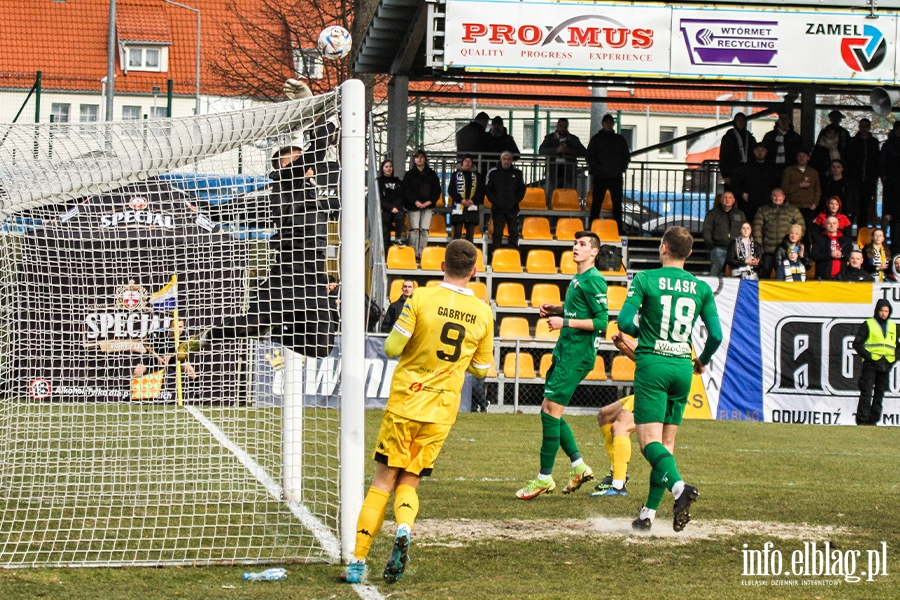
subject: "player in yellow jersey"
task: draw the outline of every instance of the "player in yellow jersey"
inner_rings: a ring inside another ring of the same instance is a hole
[[[359,583],[365,576],[365,563],[372,541],[381,529],[390,495],[394,491],[394,514],[398,525],[391,554],[383,573],[384,579],[391,584],[401,577],[406,567],[411,530],[420,506],[416,490],[422,476],[428,476],[457,416],[465,372],[483,379],[493,361],[493,317],[490,309],[465,286],[475,274],[476,247],[466,240],[454,240],[447,247],[442,267],[444,279],[438,287],[419,289],[406,303],[385,344],[385,353],[390,357],[399,357],[374,453],[376,464],[375,475],[358,517],[354,558],[340,577],[347,583]]]

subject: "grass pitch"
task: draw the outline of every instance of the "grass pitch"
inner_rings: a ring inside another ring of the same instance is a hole
[[[387,522],[370,555],[372,597],[464,599],[501,598],[715,598],[719,600],[753,598],[897,598],[900,594],[900,532],[896,523],[900,486],[896,464],[898,432],[897,428],[856,428],[688,420],[680,432],[676,453],[682,475],[702,492],[692,511],[694,520],[681,535],[671,532],[671,495],[663,501],[651,536],[635,535],[628,529],[647,493],[648,468],[635,443],[627,498],[590,498],[588,486],[567,497],[557,492],[523,503],[513,493],[537,472],[541,422],[536,415],[463,414],[452,432],[433,475],[420,486],[421,509],[413,537],[409,570],[395,586],[380,584],[380,574],[389,551],[392,528]],[[0,595],[4,598],[218,598],[360,598],[353,587],[337,583],[340,565],[287,565],[289,577],[282,582],[243,582],[240,575],[247,567],[80,569],[23,569],[0,571]],[[609,463],[593,417],[567,417],[587,461],[601,477]],[[828,541],[833,557],[831,566],[849,576],[817,575],[802,554],[812,541],[820,551]],[[763,575],[759,564],[748,574],[747,557],[760,558],[768,542],[767,565],[781,555],[782,575]],[[381,412],[367,412],[367,447],[371,448]],[[561,454],[554,474],[561,489],[569,470]],[[876,555],[887,559],[875,576],[863,575]]]

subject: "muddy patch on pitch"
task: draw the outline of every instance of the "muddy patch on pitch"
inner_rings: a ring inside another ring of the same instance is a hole
[[[463,519],[453,520],[421,520],[416,522],[413,534],[417,544],[437,546],[458,547],[482,541],[508,540],[513,541],[529,541],[574,536],[600,539],[612,537],[624,538],[629,543],[663,543],[677,545],[699,540],[751,535],[789,540],[794,539],[827,539],[832,536],[849,534],[850,530],[844,527],[752,521],[718,520],[696,520],[691,522],[684,531],[676,533],[672,529],[671,521],[658,519],[650,533],[639,533],[632,530],[631,519],[612,519],[599,517],[585,520],[570,519],[562,520],[508,520],[484,521]],[[385,522],[385,530],[392,530]]]

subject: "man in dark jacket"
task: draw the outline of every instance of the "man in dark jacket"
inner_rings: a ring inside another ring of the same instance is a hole
[[[415,285],[412,280],[404,280],[401,287],[401,295],[397,300],[390,304],[384,315],[381,325],[381,333],[390,333],[401,313],[405,302],[411,297],[414,291]]]
[[[764,136],[762,143],[767,149],[767,160],[776,168],[776,176],[780,182],[784,169],[797,163],[797,154],[803,147],[801,136],[793,129],[791,113],[782,111],[779,115],[775,127]]]
[[[481,112],[476,115],[474,120],[460,129],[456,134],[456,138],[457,152],[461,161],[462,155],[467,154],[477,155],[481,153],[489,151],[489,135],[486,131],[489,121],[489,116],[486,112]]]
[[[523,174],[521,170],[513,166],[513,153],[506,151],[501,154],[499,167],[495,167],[488,172],[486,184],[486,194],[491,203],[491,211],[493,222],[493,250],[499,248],[502,243],[504,227],[508,227],[508,243],[513,248],[518,248],[518,225],[519,205],[526,192],[526,186]]]
[[[710,276],[720,276],[724,266],[728,248],[732,241],[740,236],[741,225],[747,220],[741,209],[735,207],[735,198],[732,192],[726,191],[721,194],[719,204],[707,213],[704,221],[703,236],[706,247],[710,253]]]
[[[757,144],[753,151],[753,159],[745,165],[738,171],[735,186],[738,191],[737,204],[745,216],[748,222],[752,223],[757,210],[769,201],[772,190],[780,184],[780,178],[776,173],[775,165],[767,160],[768,151],[765,145]]]
[[[833,197],[838,197],[841,201],[842,211],[852,223],[856,221],[859,202],[855,183],[846,175],[843,161],[835,160],[831,163],[828,175],[821,179],[821,199],[819,205],[819,212],[827,212],[826,202]]]
[[[883,398],[889,384],[889,374],[896,359],[897,347],[897,337],[896,324],[889,320],[892,310],[891,304],[886,299],[879,299],[876,304],[873,317],[866,320],[857,331],[852,346],[862,360],[862,372],[859,379],[860,396],[856,413],[856,425],[876,425],[881,418]]]
[[[608,190],[612,200],[614,217],[618,225],[619,231],[623,231],[622,207],[623,185],[623,177],[630,161],[630,150],[624,137],[613,130],[614,118],[608,113],[602,119],[602,129],[591,138],[585,156],[592,178],[592,185],[594,201],[591,206],[590,215],[591,222],[598,218],[605,194]]]
[[[822,281],[836,280],[852,248],[852,241],[850,237],[843,234],[839,228],[838,217],[830,216],[825,219],[825,229],[819,233],[814,233],[812,246],[810,252],[810,257],[815,263],[815,276]]]
[[[568,131],[569,122],[567,118],[560,118],[557,123],[556,130],[546,136],[539,147],[538,154],[551,157],[547,170],[548,188],[548,194],[552,194],[553,190],[557,188],[575,188],[577,164],[577,158],[585,155],[586,149],[578,137]]]
[[[883,186],[883,218],[888,221],[900,220],[900,121],[895,121],[892,131],[881,147],[881,175]],[[900,226],[891,226],[891,238],[890,243],[892,252],[896,255],[900,249]]]
[[[486,151],[493,155],[487,157],[489,162],[483,170],[485,172],[497,165],[494,161],[498,161],[500,154],[507,151],[512,153],[514,159],[518,159],[520,155],[519,149],[515,140],[508,132],[504,124],[503,118],[499,116],[495,116],[492,120],[487,141],[487,146]]]
[[[864,257],[862,250],[857,246],[853,246],[848,260],[837,277],[837,280],[843,282],[872,282],[873,278],[872,274],[863,269]]]
[[[846,155],[846,171],[850,179],[855,182],[858,200],[858,212],[857,221],[859,228],[869,225],[869,213],[874,201],[880,169],[880,145],[878,139],[871,134],[871,123],[869,119],[864,118],[859,121],[858,132],[848,143],[848,147]]]
[[[733,127],[726,132],[721,141],[719,163],[726,190],[732,191],[733,179],[737,174],[740,168],[749,161],[751,151],[756,145],[756,141],[746,127],[746,116],[742,113],[737,113],[733,119]]]

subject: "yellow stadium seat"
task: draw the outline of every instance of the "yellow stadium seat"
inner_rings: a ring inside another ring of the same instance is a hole
[[[443,193],[442,193],[435,205],[437,207],[441,207],[445,206],[445,197]]]
[[[426,282],[426,287],[434,287],[439,286],[442,282],[442,280],[430,280]]]
[[[608,311],[620,311],[627,297],[628,290],[625,286],[611,285],[607,289],[608,307]]]
[[[612,212],[613,210],[612,200],[609,191],[606,191],[604,197],[603,202],[601,206],[601,212]],[[589,210],[591,209],[593,201],[593,190],[590,190],[586,197],[586,209]]]
[[[591,225],[591,231],[597,234],[601,242],[608,243],[621,243],[621,238],[619,234],[617,223],[614,219],[595,219]]]
[[[574,241],[576,232],[584,230],[584,224],[581,218],[561,218],[557,221],[556,228],[556,240]]]
[[[441,264],[444,259],[446,248],[443,246],[427,246],[422,250],[421,259],[421,270],[441,270]]]
[[[631,359],[623,355],[614,357],[611,369],[611,379],[618,381],[634,381],[635,363]]]
[[[570,250],[563,252],[560,261],[560,271],[562,274],[573,275],[577,274],[577,265],[573,259],[573,251]]]
[[[617,276],[619,277],[628,275],[623,262],[618,271],[601,271],[601,274],[605,277]]]
[[[546,353],[542,355],[539,366],[539,377],[546,379],[547,374],[552,364],[552,353]]]
[[[524,287],[521,283],[505,282],[498,285],[495,298],[497,306],[523,308],[527,308],[527,302]]]
[[[448,235],[446,222],[444,214],[434,214],[430,224],[429,235],[439,237],[445,237]]]
[[[485,266],[483,254],[481,248],[476,247],[477,258],[476,259],[476,268],[477,272],[483,273],[486,271]]]
[[[526,193],[519,205],[520,210],[547,210],[546,194],[543,188],[536,188],[530,187],[526,189]]]
[[[523,271],[519,252],[515,249],[505,248],[495,249],[491,262],[493,271],[496,272],[520,273]]]
[[[868,227],[860,227],[858,234],[857,243],[861,248],[870,243],[872,239],[871,229]]]
[[[492,362],[488,370],[487,377],[491,377],[495,378],[499,376],[499,375],[493,362]]]
[[[601,356],[595,356],[595,363],[593,369],[586,375],[584,379],[590,381],[605,381],[607,378],[604,360]]]
[[[605,340],[611,340],[613,336],[619,332],[619,328],[617,322],[618,321],[609,321],[605,335]]]
[[[524,219],[522,227],[522,238],[528,240],[552,240],[552,236],[548,219],[543,217],[528,217]]]
[[[500,323],[500,327],[499,338],[531,338],[528,320],[522,317],[515,317],[507,316],[502,319]]]
[[[528,273],[549,274],[556,274],[557,270],[555,262],[555,256],[551,250],[538,249],[534,249],[529,251],[526,262],[526,270]]]
[[[581,207],[577,191],[575,189],[563,188],[558,188],[554,190],[551,201],[551,208],[555,210],[580,211]]]
[[[560,334],[559,330],[550,330],[548,319],[539,319],[535,329],[535,340],[546,341],[554,341],[558,339]]]
[[[481,281],[469,281],[467,285],[469,289],[473,290],[475,297],[484,300],[489,301],[489,297],[487,292],[487,288],[485,283]]]
[[[402,289],[403,279],[394,279],[391,284],[389,295],[390,302],[394,302],[399,299],[402,294]],[[418,289],[418,283],[414,281],[414,289]]]
[[[531,298],[531,307],[538,308],[545,303],[556,305],[562,305],[559,287],[554,284],[535,284],[532,289]]]
[[[504,375],[508,378],[516,378],[516,365],[518,362],[518,375],[520,379],[525,378],[536,378],[537,376],[534,370],[534,364],[533,357],[527,353],[522,353],[518,354],[518,361],[516,360],[517,356],[515,352],[509,352],[504,359]]]
[[[487,208],[491,208],[492,206],[492,204],[487,194],[485,194],[484,201],[484,206]]]
[[[394,269],[417,269],[414,249],[410,246],[401,247],[397,246],[392,246],[388,249],[387,260],[387,268]]]

